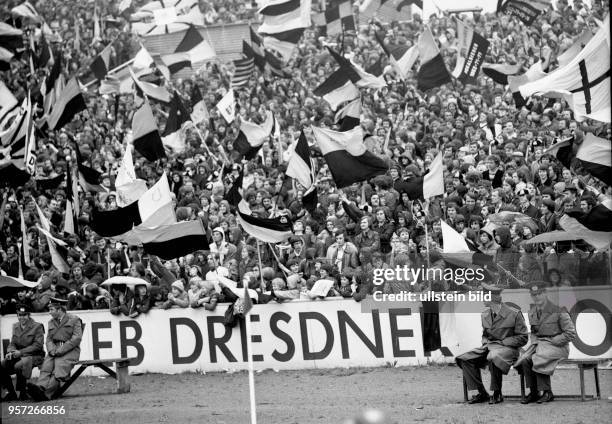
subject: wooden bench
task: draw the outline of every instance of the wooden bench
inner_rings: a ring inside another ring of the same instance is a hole
[[[126,393],[130,392],[130,387],[128,367],[130,363],[134,358],[117,358],[113,359],[89,360],[78,361],[76,364],[81,366],[73,373],[69,379],[56,390],[52,397],[54,399],[60,397],[89,366],[95,366],[105,371],[109,375],[117,380],[117,393]],[[111,364],[115,364],[115,372],[106,364]]]
[[[603,359],[569,359],[560,361],[559,365],[577,365],[580,375],[580,395],[555,395],[555,398],[575,399],[575,398],[580,397],[581,401],[596,399],[594,400],[601,399],[599,380],[598,367],[599,364],[609,360]],[[596,395],[587,395],[585,392],[585,387],[584,370],[593,369],[595,382]],[[522,401],[525,397],[525,378],[523,372],[519,373],[520,379],[520,388],[521,392],[520,397],[516,395],[504,395],[505,398],[520,398]],[[468,402],[468,388],[464,377],[463,382],[464,401]]]

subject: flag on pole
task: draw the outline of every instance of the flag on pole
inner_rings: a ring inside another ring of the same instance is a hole
[[[186,67],[190,67],[194,68],[195,63],[201,64],[205,61],[215,58],[216,54],[212,46],[206,41],[203,38],[199,32],[194,26],[190,26],[173,54],[163,55],[161,59],[168,68],[171,74],[173,74]]]
[[[166,155],[156,121],[148,101],[144,99],[142,105],[134,114],[132,120],[132,128],[134,148],[148,160],[152,162],[159,159],[167,157]],[[131,149],[127,148],[125,154]],[[131,159],[131,151],[130,153],[130,161]]]
[[[184,126],[190,119],[190,115],[177,93],[175,93],[170,105],[170,109],[162,137],[163,145],[170,148],[175,152],[181,152],[185,150],[186,146],[183,131]]]
[[[335,117],[336,124],[339,125],[339,131],[347,131],[352,129],[360,124],[360,119],[362,106],[360,97],[348,103],[336,112]]]
[[[576,158],[580,160],[582,167],[591,174],[608,185],[612,185],[612,142],[608,139],[597,137],[591,133],[587,133],[583,141],[578,147],[576,154]]]
[[[28,236],[22,207],[20,205],[19,209],[20,213],[20,226],[22,234],[22,238],[23,254],[24,261],[27,266],[30,266],[31,262],[30,254],[30,250],[28,240]],[[4,210],[2,210],[2,214],[4,217]],[[0,229],[2,227],[0,224]]]
[[[423,176],[423,196],[425,200],[435,196],[444,194],[444,184],[443,169],[444,169],[442,156],[442,152],[439,152],[429,166],[429,171]]]
[[[343,33],[345,31],[354,31],[356,27],[352,9],[353,7],[351,1],[345,0],[346,1],[341,1],[329,6],[322,12],[314,17],[315,24],[319,29],[319,33],[324,36],[331,36]]]
[[[497,12],[502,12],[506,14],[514,16],[521,20],[524,24],[528,26],[532,25],[535,20],[543,11],[535,5],[529,3],[534,3],[530,2],[518,0],[499,0]]]
[[[134,82],[136,87],[136,91],[141,97],[146,96],[157,100],[164,103],[169,103],[171,99],[171,95],[165,87],[159,86],[145,81],[139,80],[130,67],[129,71],[132,78]]]
[[[290,0],[286,1],[278,0],[265,0],[260,3],[259,13],[263,16],[262,23],[258,30],[261,34],[274,34],[296,29],[301,28],[307,28],[311,26],[311,21],[310,17],[311,9],[311,0]]]
[[[522,67],[520,64],[488,64],[486,63],[482,65],[482,69],[483,73],[489,77],[494,81],[499,84],[504,85],[508,85],[508,78],[509,76],[518,74],[521,71]]]
[[[143,6],[130,16],[130,20],[132,24],[132,32],[141,36],[161,34],[167,34],[186,30],[191,26],[205,26],[204,16],[200,10],[198,0],[156,0],[150,2]]]
[[[583,50],[586,45],[592,38],[593,34],[589,27],[583,31],[581,35],[577,37],[571,46],[556,58],[560,68],[569,64],[573,58],[579,54]]]
[[[199,87],[194,82],[191,92],[190,98],[192,110],[190,114],[191,121],[195,124],[198,124],[202,122],[207,122],[210,118],[209,113],[204,100],[201,94]]]
[[[138,200],[147,190],[146,181],[137,178],[133,162],[132,155],[131,146],[127,145],[115,180],[115,184],[117,195],[117,205],[120,207],[124,207]]]
[[[417,45],[410,47],[403,45],[397,45],[389,43],[385,44],[383,38],[376,31],[375,36],[388,58],[391,64],[397,71],[399,75],[402,79],[406,79],[414,64],[418,58],[419,51]]]
[[[418,44],[419,54],[421,65],[417,74],[417,88],[422,91],[426,91],[452,81],[449,73],[431,32],[428,25],[419,38]]]
[[[568,102],[575,115],[577,120],[583,120],[587,118],[609,123],[611,122],[610,89],[611,76],[610,71],[610,17],[608,13],[603,25],[581,51],[567,65],[552,72],[539,80],[527,83],[519,87],[520,92],[523,97],[539,94],[556,97],[560,95]]]
[[[76,77],[72,77],[68,82],[59,95],[59,97],[55,103],[48,119],[49,127],[52,130],[56,130],[60,129],[66,124],[73,120],[75,115],[82,111],[87,109],[85,102],[80,89],[80,84]]]
[[[253,57],[249,58],[246,58],[233,61],[234,67],[234,71],[231,78],[231,88],[238,88],[246,85],[253,74],[254,70],[255,63]]]
[[[524,74],[518,75],[510,75],[507,77],[509,88],[512,93],[515,104],[517,108],[523,107],[526,103],[526,99],[521,95],[519,87],[530,82],[537,81],[543,78],[547,75],[543,70],[542,62],[540,61],[533,64]]]
[[[234,92],[231,88],[227,92],[217,104],[216,107],[228,124],[233,122],[235,118],[235,103]]]
[[[266,120],[261,125],[242,119],[240,123],[240,129],[238,135],[233,144],[234,149],[247,160],[253,159],[257,154],[267,137],[271,136],[274,125],[274,119],[273,115],[270,111],[266,111]]]
[[[310,188],[314,181],[313,168],[309,145],[302,129],[294,150],[289,160],[287,167],[286,174],[299,182],[306,189]]]
[[[484,61],[489,45],[489,41],[473,30],[475,29],[456,18],[458,38],[458,51],[456,65],[452,75],[464,84],[475,84],[480,68]]]
[[[587,214],[580,210],[566,212],[559,220],[559,225],[572,236],[584,240],[598,249],[605,249],[609,248],[612,241],[612,206],[608,198],[604,203],[596,205]]]
[[[75,151],[76,154],[79,182],[81,186],[85,191],[98,192],[107,192],[108,190],[101,185],[102,174],[98,171],[88,166],[84,165],[80,152],[78,145],[77,144]]]
[[[98,234],[104,237],[116,237],[128,232],[136,226],[143,224],[148,227],[156,227],[160,225],[168,225],[176,222],[176,218],[172,202],[171,192],[169,186],[166,174],[164,173],[158,182],[148,190],[136,201],[123,208],[119,208],[114,210],[102,211],[96,208],[92,211],[90,224],[92,229]]]
[[[42,22],[42,17],[38,13],[34,7],[27,1],[20,5],[16,6],[11,9],[11,13],[16,16],[23,18],[29,19],[35,22]]]
[[[190,254],[198,250],[209,250],[209,245],[206,231],[200,219],[195,220],[179,222],[171,224],[158,226],[153,228],[148,228],[140,226],[134,228],[130,233],[140,241],[146,253],[155,255],[165,260],[169,260]]]
[[[337,187],[341,188],[387,172],[388,166],[385,161],[367,150],[364,143],[364,136],[361,126],[357,126],[348,131],[342,132],[311,126],[316,142],[320,149],[332,175]]]
[[[352,101],[360,97],[360,93],[358,89],[346,76],[346,75],[341,68],[331,74],[329,78],[326,80],[313,91],[313,94],[321,97],[328,102],[332,110],[337,110],[343,103]]]
[[[96,79],[100,81],[103,80],[111,68],[110,64],[110,60],[112,51],[112,44],[113,43],[109,44],[95,57],[90,65],[90,68]]]

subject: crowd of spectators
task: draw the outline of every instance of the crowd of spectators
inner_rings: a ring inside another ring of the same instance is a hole
[[[610,125],[588,120],[577,123],[567,102],[535,96],[519,109],[510,92],[481,73],[476,86],[464,86],[458,81],[423,93],[416,90],[415,74],[403,81],[396,75],[373,35],[383,28],[385,42],[411,46],[426,25],[418,15],[410,21],[361,25],[356,32],[328,39],[366,68],[381,64],[388,86],[378,91],[362,90],[362,126],[369,135],[367,147],[390,162],[388,174],[338,190],[321,155],[316,156],[318,205],[311,214],[302,203],[304,189],[285,174],[290,146],[303,129],[312,145],[311,125],[334,128],[334,111],[312,92],[336,67],[315,29],[307,29],[289,66],[292,78],[282,79],[258,72],[236,95],[239,119],[229,126],[214,107],[228,87],[231,65],[214,60],[188,79],[173,81],[173,87],[187,99],[194,83],[201,89],[212,118],[197,131],[186,130],[187,151],[153,163],[134,152],[137,174],[151,186],[166,171],[173,194],[177,220],[201,220],[210,235],[210,249],[167,261],[147,254],[141,246],[130,246],[100,237],[88,226],[93,207],[109,210],[117,207],[113,183],[125,148],[130,148],[133,95],[101,96],[93,86],[84,93],[88,108],[62,130],[38,140],[36,174],[23,187],[1,189],[6,203],[0,234],[0,267],[3,274],[39,282],[36,288],[1,292],[3,314],[13,312],[16,304],[26,304],[34,311],[45,311],[51,297],[67,300],[69,309],[110,309],[111,313],[135,317],[153,308],[188,307],[214,310],[218,303],[236,301],[235,287],[249,286],[260,303],[339,296],[360,300],[372,292],[374,270],[400,266],[441,268],[454,265],[443,261],[440,217],[483,252],[494,256],[498,266],[486,273],[493,282],[516,288],[538,280],[549,287],[610,284],[609,252],[598,250],[581,240],[550,243],[525,243],[535,235],[559,229],[558,219],[566,210],[578,208],[586,212],[612,194],[610,188],[578,169],[568,170],[544,150],[557,140],[573,136],[578,144],[587,132],[610,139]],[[522,63],[525,69],[544,57],[550,70],[557,68],[556,58],[586,28],[594,32],[608,10],[607,2],[593,1],[590,7],[577,0],[570,7],[565,0],[558,0],[555,13],[545,13],[530,27],[507,15],[469,13],[462,18],[491,42],[486,63]],[[118,1],[39,0],[31,2],[52,30],[51,46],[62,58],[64,75],[92,79],[88,65],[108,41],[114,40],[112,62],[119,65],[132,57],[139,48],[138,38],[130,33],[126,19],[117,12]],[[223,198],[241,167],[249,184],[243,195],[257,216],[287,215],[293,222],[294,235],[285,243],[273,245],[257,242],[238,226],[234,208]],[[36,182],[64,174],[75,162],[75,140],[87,164],[103,173],[108,193],[80,192],[77,235],[62,233],[66,201],[65,183],[48,190]],[[267,109],[273,112],[281,128],[280,138],[266,140],[261,155],[245,164],[232,149],[241,118],[262,123]],[[439,150],[444,154],[445,193],[426,205],[410,200],[405,188],[425,171]],[[258,19],[255,12],[242,1],[201,1],[199,5],[209,25]],[[67,243],[70,274],[63,274],[54,267],[45,238],[39,231],[35,201],[52,224],[52,233]],[[447,12],[427,19],[450,70],[456,58],[456,26]],[[43,80],[45,69],[31,76],[28,61],[22,58],[0,77],[20,100]],[[468,288],[451,281],[421,279],[417,281],[387,281],[379,288],[385,291]],[[505,211],[517,211],[528,217],[502,223],[490,217]],[[137,277],[143,284],[102,285],[113,276]],[[20,2],[11,0],[0,4],[1,19],[11,22],[9,9]],[[162,105],[153,104],[161,129],[167,115]],[[103,21],[100,39],[94,40],[94,15]],[[327,295],[316,292],[321,280],[333,281]],[[25,265],[20,249],[28,249],[31,263]],[[22,237],[20,208],[25,221],[26,239]]]

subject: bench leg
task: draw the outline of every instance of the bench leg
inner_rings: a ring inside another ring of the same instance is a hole
[[[598,371],[598,367],[597,365],[592,369],[594,370],[594,374],[596,390],[596,397],[597,399],[601,399],[600,390],[599,380]]]
[[[578,367],[579,367],[580,377],[580,383],[581,397],[581,401],[584,402],[585,400],[585,387],[584,374],[584,370],[583,366],[579,364]]]
[[[131,387],[129,381],[128,362],[116,362],[117,388],[117,393],[126,393],[130,392]]]
[[[464,402],[467,402],[468,400],[468,393],[466,381],[464,376],[462,376],[463,394],[464,398]]]
[[[524,401],[525,397],[525,378],[523,373],[522,372],[518,375],[520,375],[520,387],[521,397],[521,401]]]
[[[102,363],[98,364],[95,365],[100,368],[106,372],[111,377],[116,379],[117,377],[116,373],[106,365]]]
[[[53,393],[52,398],[52,399],[56,399],[60,397],[71,385],[83,372],[88,366],[89,365],[81,365],[77,371],[73,374],[71,376],[68,381],[67,381],[63,384]]]

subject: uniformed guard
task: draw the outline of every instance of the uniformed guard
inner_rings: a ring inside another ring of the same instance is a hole
[[[482,291],[491,293],[491,301],[485,301],[485,308],[481,315],[481,320],[483,329],[482,346],[467,352],[457,357],[456,362],[462,370],[468,390],[478,390],[477,394],[467,402],[471,404],[487,402],[491,404],[503,402],[502,387],[503,375],[507,374],[514,361],[519,355],[519,348],[528,342],[528,331],[521,311],[502,302],[501,293],[503,289],[494,285],[482,284]],[[490,388],[493,392],[492,398],[484,387],[481,376],[481,369],[488,365],[491,376]]]
[[[528,315],[531,331],[531,345],[519,359],[514,366],[525,374],[526,383],[530,388],[530,394],[521,402],[525,404],[534,402],[541,403],[554,401],[554,397],[551,387],[551,377],[559,361],[567,358],[569,354],[569,342],[575,339],[576,335],[575,327],[571,318],[566,309],[552,303],[547,296],[542,283],[530,285],[530,292],[533,302]]]
[[[23,400],[29,399],[26,390],[26,386],[27,380],[31,377],[32,369],[40,365],[43,361],[45,353],[44,350],[44,328],[42,324],[35,321],[31,318],[29,309],[24,305],[18,305],[16,309],[18,322],[13,325],[11,341],[8,346],[6,355],[0,364],[0,375],[2,387],[6,388],[9,392],[1,401],[6,402],[18,399]],[[16,373],[16,390],[20,392],[18,398],[10,376]]]
[[[49,307],[49,311],[52,317],[48,324],[48,332],[46,342],[47,354],[40,369],[40,374],[36,383],[28,383],[27,387],[29,395],[36,401],[49,400],[57,389],[60,382],[68,380],[72,368],[79,359],[82,334],[82,324],[80,318],[66,312],[66,301],[52,297]]]

